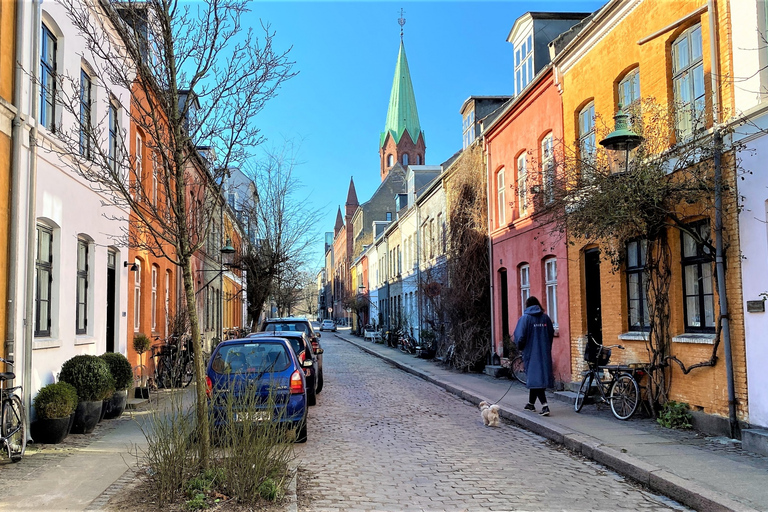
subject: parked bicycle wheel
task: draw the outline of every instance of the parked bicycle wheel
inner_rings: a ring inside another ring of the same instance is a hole
[[[522,355],[519,355],[513,359],[510,365],[510,369],[513,377],[521,383],[525,385],[527,382],[527,376],[526,374],[523,360]]]
[[[593,374],[589,371],[584,377],[576,397],[574,404],[574,410],[579,413],[582,409],[590,390],[593,378]]]
[[[634,414],[637,408],[639,400],[639,388],[635,379],[630,375],[625,373],[618,376],[611,387],[610,394],[610,401],[611,409],[615,417],[621,420],[627,420]]]
[[[6,439],[6,443],[10,459],[13,463],[20,461],[25,451],[26,445],[26,425],[24,408],[19,397],[15,395],[11,395],[9,399],[4,400],[2,404],[2,436]]]
[[[188,358],[183,366],[181,378],[181,385],[185,388],[189,386],[194,379],[194,362],[192,358]]]

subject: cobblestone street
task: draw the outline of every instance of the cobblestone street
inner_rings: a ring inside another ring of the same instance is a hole
[[[613,472],[552,445],[543,438],[506,423],[497,429],[484,427],[477,407],[433,385],[393,367],[330,334],[323,336],[325,386],[310,414],[309,441],[297,447],[297,456],[307,478],[299,482],[300,492],[311,499],[304,510],[683,510],[679,504],[638,487]]]

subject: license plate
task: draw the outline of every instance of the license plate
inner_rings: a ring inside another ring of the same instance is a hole
[[[252,412],[247,412],[235,413],[235,422],[250,421],[267,421],[271,420],[271,414],[266,411],[256,411]]]

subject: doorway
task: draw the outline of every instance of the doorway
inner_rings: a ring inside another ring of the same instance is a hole
[[[509,308],[508,289],[507,270],[503,267],[499,272],[501,309],[502,339],[506,339],[510,336],[509,321]],[[510,357],[507,353],[507,344],[503,344],[502,350],[503,354],[503,357]]]
[[[598,249],[589,249],[584,252],[585,278],[585,295],[587,326],[587,332],[592,335],[595,341],[602,345],[601,293],[600,280],[600,253]]]
[[[115,352],[115,301],[116,275],[115,264],[117,256],[115,251],[109,250],[108,253],[107,278],[107,293],[106,316],[106,352]]]

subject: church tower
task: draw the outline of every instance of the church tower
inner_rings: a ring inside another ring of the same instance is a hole
[[[425,165],[425,147],[424,135],[420,127],[414,92],[403,42],[403,33],[401,27],[401,41],[390,98],[385,126],[380,138],[380,170],[382,182],[386,178],[390,170],[396,163],[400,163],[404,168],[408,165]],[[401,16],[399,22],[401,26],[406,22]]]

